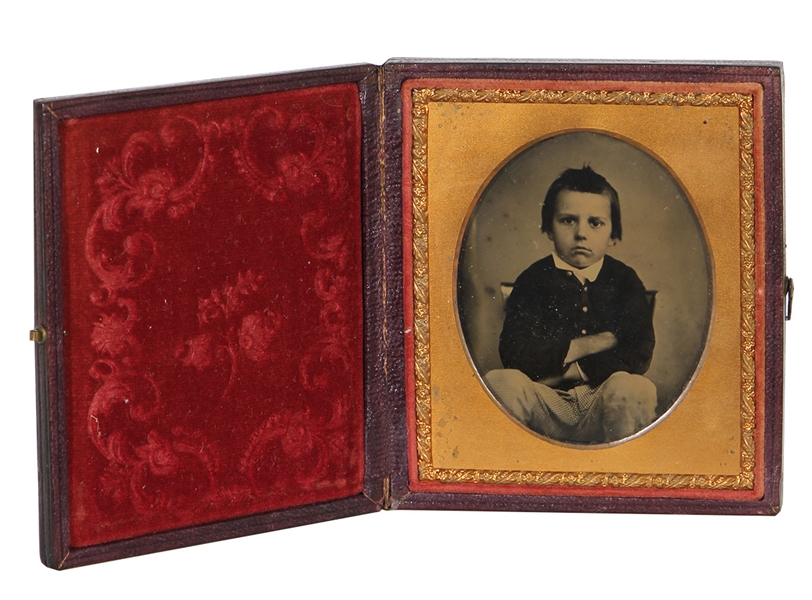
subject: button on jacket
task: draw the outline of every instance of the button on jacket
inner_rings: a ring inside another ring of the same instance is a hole
[[[500,340],[499,350],[503,365],[506,369],[518,369],[534,381],[562,375],[568,366],[564,362],[572,339],[610,331],[617,339],[617,345],[611,349],[578,359],[578,366],[591,386],[599,385],[615,372],[624,371],[633,374],[644,374],[649,367],[655,343],[651,309],[642,283],[633,269],[606,254],[603,266],[595,281],[581,284],[571,272],[559,269],[554,264],[552,255],[535,262],[517,278],[506,306],[506,316]]]

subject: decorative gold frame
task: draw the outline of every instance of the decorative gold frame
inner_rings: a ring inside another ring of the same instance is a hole
[[[458,484],[516,484],[528,486],[569,486],[585,488],[651,488],[675,490],[753,490],[756,484],[754,473],[757,452],[756,429],[756,244],[755,215],[757,151],[754,142],[755,94],[735,92],[699,92],[623,91],[558,89],[478,89],[415,87],[411,92],[411,128],[412,142],[411,169],[413,270],[414,385],[415,391],[417,471],[419,481]],[[660,473],[559,472],[547,471],[437,468],[432,459],[432,418],[429,305],[430,301],[428,238],[429,217],[428,194],[429,105],[433,102],[468,103],[505,103],[730,107],[738,107],[741,301],[741,329],[740,466],[738,475]]]

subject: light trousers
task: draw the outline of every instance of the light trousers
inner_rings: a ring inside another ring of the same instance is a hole
[[[559,441],[577,443],[602,443],[620,440],[633,435],[654,421],[657,403],[657,392],[653,382],[641,375],[634,375],[624,372],[616,372],[598,386],[579,385],[567,390],[556,389],[533,381],[520,371],[512,369],[491,370],[485,377],[486,383],[503,407],[518,421],[530,429],[546,437]]]

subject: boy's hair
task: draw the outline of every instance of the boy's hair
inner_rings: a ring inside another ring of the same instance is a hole
[[[622,230],[619,200],[617,192],[607,181],[604,177],[594,171],[587,165],[580,169],[565,169],[551,185],[545,197],[541,210],[541,232],[547,233],[552,231],[552,224],[559,193],[564,190],[604,195],[610,200],[611,214],[611,239],[622,240]]]

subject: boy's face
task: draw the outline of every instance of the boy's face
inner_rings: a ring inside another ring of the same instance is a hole
[[[564,189],[559,193],[550,231],[547,236],[553,241],[556,254],[568,264],[579,269],[590,266],[604,257],[609,247],[615,245],[615,240],[611,238],[612,229],[611,222],[611,206],[609,198],[605,195],[573,191]]]

